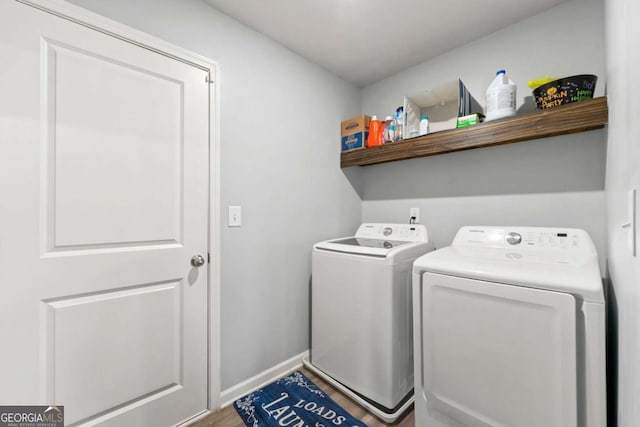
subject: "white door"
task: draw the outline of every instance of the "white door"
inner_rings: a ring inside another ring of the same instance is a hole
[[[207,263],[196,269],[189,262],[196,253],[207,259],[208,201],[208,71],[15,1],[3,0],[0,9],[0,404],[64,404],[66,426],[85,423],[123,426],[169,426],[207,409]]]
[[[424,393],[433,416],[445,415],[467,427],[577,427],[576,332],[576,300],[569,294],[494,283],[424,272],[423,276],[421,341],[422,353],[422,378],[417,379]]]

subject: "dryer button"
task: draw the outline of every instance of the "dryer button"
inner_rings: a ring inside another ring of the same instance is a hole
[[[516,245],[520,244],[522,240],[522,236],[518,233],[513,232],[509,232],[507,235],[506,240],[510,245]]]

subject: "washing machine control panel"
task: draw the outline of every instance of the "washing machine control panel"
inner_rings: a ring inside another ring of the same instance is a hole
[[[355,237],[360,238],[414,242],[419,242],[428,241],[427,231],[425,226],[421,224],[391,224],[365,223],[359,227]]]
[[[579,229],[563,228],[529,227],[462,227],[458,232],[452,244],[454,246],[492,247],[496,248],[547,249],[588,253],[594,250],[593,244],[585,231]]]

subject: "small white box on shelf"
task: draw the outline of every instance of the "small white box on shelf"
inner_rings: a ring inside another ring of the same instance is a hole
[[[478,102],[469,92],[459,78],[427,90],[414,94],[405,96],[404,100],[405,126],[405,139],[419,136],[419,123],[422,115],[427,115],[429,119],[429,133],[457,128],[457,118],[474,113],[482,113],[482,108]]]

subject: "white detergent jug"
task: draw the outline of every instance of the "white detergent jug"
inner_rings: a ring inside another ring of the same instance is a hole
[[[514,82],[506,76],[505,70],[499,70],[496,74],[495,78],[486,91],[486,116],[485,121],[493,120],[513,116],[516,114],[516,86]]]

